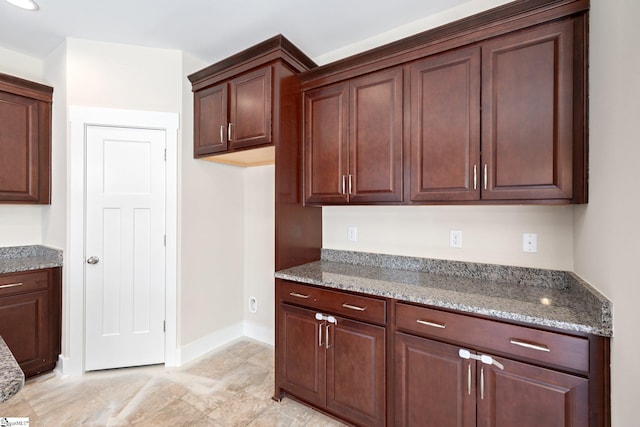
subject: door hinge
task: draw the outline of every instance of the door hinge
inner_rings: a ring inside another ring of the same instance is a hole
[[[166,332],[166,321],[163,321],[163,332]]]
[[[166,233],[163,238],[164,245],[166,248]]]
[[[164,152],[164,161],[168,160],[167,159],[167,150],[165,147]]]

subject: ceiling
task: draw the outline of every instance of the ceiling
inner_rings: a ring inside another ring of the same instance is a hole
[[[310,57],[316,57],[471,0],[220,0],[36,0],[40,7],[37,12],[25,11],[0,0],[0,47],[43,59],[68,37],[186,51],[205,61],[214,62],[280,33],[284,35]]]

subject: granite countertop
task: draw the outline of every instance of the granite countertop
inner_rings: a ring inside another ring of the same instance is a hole
[[[0,247],[0,274],[41,269],[55,267],[59,267],[63,265],[62,251],[44,246],[38,245],[31,245],[27,246]]]
[[[276,272],[275,277],[303,283],[356,292],[490,316],[497,318],[562,329],[569,331],[584,332],[608,337],[612,336],[612,305],[608,300],[578,276],[570,272],[507,266],[342,251],[322,249],[322,260]]]
[[[19,392],[22,387],[24,386],[25,380],[24,374],[14,357],[1,336],[0,337],[0,403],[7,400]]]

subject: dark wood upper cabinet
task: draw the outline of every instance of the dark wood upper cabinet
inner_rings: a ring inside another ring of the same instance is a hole
[[[51,202],[50,186],[51,166],[51,109],[53,88],[0,73],[0,203],[22,203],[47,204]]]
[[[430,57],[410,65],[410,135],[411,140],[410,169],[410,200],[415,202],[426,201],[457,200],[477,200],[480,196],[478,176],[480,162],[480,47],[472,47]]]
[[[271,143],[272,101],[271,65],[267,65],[255,71],[240,76],[223,83],[194,92],[194,109],[195,123],[194,146],[194,156],[198,157]]]
[[[227,83],[208,88],[194,93],[195,116],[199,118],[195,121],[194,132],[194,156],[197,157],[226,151],[228,146],[227,141],[228,111],[227,100],[228,94]]]
[[[402,192],[403,122],[403,68],[395,68],[368,75],[348,82],[305,92],[304,98],[305,116],[304,144],[305,150],[305,201],[310,204],[402,202],[403,196]]]
[[[489,200],[520,199],[563,199],[568,201],[573,198],[573,93],[574,29],[573,20],[566,20],[523,32],[490,40],[483,44],[482,107],[482,157],[484,170],[482,198]]]
[[[300,77],[305,95],[305,127],[306,166],[305,201],[311,204],[358,203],[450,204],[495,203],[563,204],[588,202],[587,115],[588,0],[522,0],[302,73]],[[396,99],[387,95],[390,87],[380,75],[399,69],[406,73],[400,107],[396,108]],[[348,101],[333,99],[334,107],[328,108],[330,101],[324,97],[316,106],[314,97],[326,95],[331,90],[349,90]],[[331,144],[340,148],[332,153],[331,162],[313,159],[317,152],[329,153]],[[343,125],[345,118],[334,116],[339,112],[348,115],[348,128],[323,129],[326,123]],[[379,102],[386,96],[386,108]]]
[[[271,67],[265,67],[255,71],[231,80],[230,85],[230,97],[229,128],[227,134],[229,145],[233,148],[241,148],[272,143],[272,77]]]
[[[194,157],[242,165],[274,163],[275,153],[274,145],[286,135],[298,133],[296,128],[291,133],[283,127],[297,125],[297,120],[291,122],[290,115],[298,110],[284,112],[285,105],[289,105],[291,96],[296,98],[297,74],[316,66],[309,58],[283,36],[278,35],[188,76],[194,95]],[[265,149],[259,157],[241,156],[249,150],[258,147]]]
[[[349,85],[340,84],[307,92],[304,95],[304,145],[305,199],[306,203],[348,203],[348,196],[346,189],[346,177],[348,173],[348,135]]]

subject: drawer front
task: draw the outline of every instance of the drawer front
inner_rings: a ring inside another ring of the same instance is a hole
[[[290,282],[281,281],[279,294],[281,302],[286,302],[307,307],[330,314],[340,315],[355,319],[384,325],[386,321],[386,301],[362,295],[356,295],[344,292],[336,291],[298,284]]]
[[[38,290],[47,289],[48,285],[48,275],[46,271],[38,271],[34,272],[14,273],[10,274],[0,275],[0,297]]]
[[[547,364],[585,372],[589,372],[589,349],[588,339],[520,326],[433,309],[401,303],[396,304],[396,329],[431,338],[436,338],[458,344],[464,347],[478,348],[490,352],[497,352]]]

